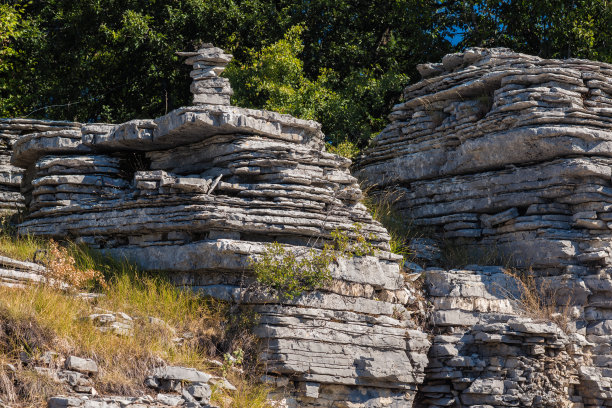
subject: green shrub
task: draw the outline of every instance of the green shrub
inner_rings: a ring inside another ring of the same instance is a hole
[[[368,239],[372,239],[372,235],[367,237],[362,233],[362,225],[354,224],[352,238],[347,233],[337,229],[331,233],[333,242],[325,244],[322,249],[318,250],[313,248],[296,250],[289,249],[277,242],[267,244],[262,254],[256,258],[252,258],[251,263],[258,283],[264,287],[274,290],[279,298],[292,300],[307,291],[311,291],[323,287],[332,281],[331,266],[339,257],[345,257],[374,255],[375,249]]]
[[[252,264],[258,283],[274,290],[278,293],[279,298],[292,299],[300,295],[305,291],[313,290],[325,285],[331,281],[330,267],[333,256],[329,248],[325,248],[321,251],[311,249],[302,255],[287,249],[281,243],[275,242],[267,245],[262,255]]]
[[[339,143],[335,144],[328,142],[326,145],[326,150],[331,153],[344,157],[351,159],[353,159],[359,155],[360,151],[357,145],[349,140],[344,140]]]

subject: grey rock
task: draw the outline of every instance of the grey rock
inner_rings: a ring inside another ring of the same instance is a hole
[[[81,399],[74,397],[63,397],[59,396],[57,397],[53,397],[48,400],[48,407],[51,408],[80,407],[82,403]]]
[[[186,390],[190,395],[199,400],[206,403],[208,402],[211,396],[212,391],[210,385],[203,383],[195,383],[188,386]]]
[[[94,360],[82,358],[74,356],[70,356],[65,360],[65,365],[67,369],[77,371],[86,374],[95,374],[98,372],[98,368],[97,364]]]
[[[154,369],[151,376],[157,379],[166,380],[173,380],[193,382],[199,382],[206,383],[210,380],[211,376],[207,374],[192,368],[176,366],[164,366],[162,367],[158,367]]]
[[[172,407],[176,406],[183,405],[183,399],[180,397],[175,395],[158,393],[156,398],[159,402],[165,405]]]
[[[361,201],[363,194],[356,179],[350,173],[350,160],[325,152],[321,124],[276,113],[229,106],[231,90],[227,81],[219,75],[232,57],[208,45],[195,52],[181,53],[193,67],[191,90],[198,105],[177,109],[159,118],[134,120],[119,124],[89,124],[68,129],[45,129],[20,138],[14,145],[13,163],[27,169],[21,182],[30,216],[18,227],[21,233],[60,239],[69,236],[113,256],[126,258],[148,270],[166,269],[176,285],[191,289],[200,294],[252,306],[262,318],[254,331],[262,340],[261,358],[269,374],[279,380],[297,402],[330,406],[348,403],[360,407],[385,405],[401,407],[411,403],[424,376],[430,342],[404,306],[421,303],[417,291],[407,291],[400,270],[400,256],[390,253],[389,234],[370,214]],[[257,260],[271,242],[278,241],[297,257],[310,256],[331,243],[337,230],[357,239],[356,223],[374,250],[372,254],[353,257],[338,256],[329,269],[333,280],[324,290],[310,291],[292,300],[282,299],[253,285],[252,262]],[[157,368],[144,384],[161,392],[183,392],[183,382],[209,382],[210,375],[181,367]],[[128,335],[133,322],[112,312],[113,317],[93,316],[100,329]],[[426,266],[442,256],[436,242],[414,240],[414,246],[429,248],[431,261],[416,260]],[[308,393],[298,391],[303,384],[308,384]]]

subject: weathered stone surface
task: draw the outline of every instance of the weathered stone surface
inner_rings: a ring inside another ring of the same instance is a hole
[[[471,249],[494,247],[506,258],[521,266],[550,270],[575,265],[590,267],[593,273],[601,265],[612,261],[609,249],[612,236],[607,219],[610,205],[612,150],[612,104],[597,99],[596,95],[609,95],[612,78],[612,65],[584,60],[548,60],[513,52],[507,49],[469,49],[443,58],[442,64],[422,66],[421,70],[428,78],[405,89],[404,102],[395,106],[390,116],[392,123],[376,137],[370,147],[358,161],[357,172],[360,177],[382,189],[397,186],[399,211],[419,225],[435,229],[448,240],[461,240]]]
[[[21,138],[31,133],[58,131],[63,131],[78,128],[80,124],[69,122],[46,121],[31,119],[0,119],[0,210],[9,210],[14,211],[23,208],[23,199],[19,189],[22,178],[23,170],[11,164],[11,157],[14,143]]]
[[[537,315],[538,311],[525,310],[521,295],[522,288],[508,272],[498,267],[482,267],[462,270],[446,270],[430,268],[425,271],[425,290],[434,307],[429,323],[434,336],[424,383],[420,386],[415,406],[433,408],[441,406],[490,407],[524,406],[537,407],[589,406],[597,406],[589,403],[589,398],[605,396],[605,381],[593,388],[593,382],[602,380],[602,371],[581,369],[588,361],[592,346],[579,331],[570,328],[565,331],[554,323],[525,316]],[[439,324],[439,316],[452,313],[462,317]]]
[[[65,364],[67,369],[76,371],[87,374],[95,374],[98,372],[98,368],[97,364],[94,360],[90,359],[82,358],[75,356],[69,356],[66,360]]]
[[[26,262],[17,260],[4,256],[0,256],[0,285],[8,287],[23,287],[27,285],[37,285],[43,283],[47,283],[62,288],[68,287],[65,283],[46,278],[46,268],[39,264],[31,262]]]
[[[181,53],[194,68],[192,72],[194,98],[207,104],[181,108],[154,120],[135,120],[120,124],[87,124],[77,129],[35,132],[17,142],[11,162],[26,169],[22,188],[30,214],[20,226],[20,232],[59,238],[70,236],[110,254],[132,260],[147,270],[167,269],[177,284],[217,298],[252,305],[262,318],[254,332],[263,339],[262,357],[270,377],[280,378],[278,385],[290,377],[293,406],[333,407],[346,402],[355,407],[384,404],[399,408],[410,404],[423,377],[429,340],[412,322],[404,306],[409,300],[400,271],[399,257],[389,252],[389,235],[360,202],[362,194],[356,179],[349,173],[350,160],[325,152],[320,124],[276,113],[229,106],[230,84],[218,75],[231,57],[210,45],[192,53]],[[338,259],[331,267],[333,282],[326,288],[283,302],[270,294],[252,291],[251,261],[261,254],[267,243],[278,241],[299,258],[330,243],[335,230],[357,238],[357,225],[376,251],[373,255]],[[201,378],[164,378],[161,374],[147,379],[147,384],[163,392],[179,392],[181,380],[207,382]]]
[[[206,383],[210,380],[211,376],[208,374],[204,373],[192,368],[181,367],[177,366],[164,366],[155,369],[151,376],[159,380],[172,380],[194,382],[201,382]]]
[[[518,319],[521,303],[507,276],[496,271],[472,268],[468,271],[429,269],[425,272],[429,296],[434,308],[429,321],[436,333],[426,380],[420,395],[427,406],[567,406],[598,407],[612,405],[609,339],[612,335],[610,304],[610,267],[612,263],[611,196],[612,134],[612,65],[583,59],[549,60],[501,49],[471,49],[444,57],[442,63],[419,66],[424,80],[405,89],[405,102],[395,106],[390,117],[392,123],[374,140],[357,165],[358,175],[381,190],[393,187],[398,195],[398,210],[448,244],[452,243],[471,258],[485,262],[500,261],[524,268],[543,293],[537,294],[568,321],[563,331],[551,323]],[[431,260],[415,258],[421,266],[436,265]]]
[[[233,93],[228,79],[219,76],[232,59],[232,55],[226,54],[220,49],[208,44],[196,52],[177,52],[179,56],[187,57],[185,63],[193,67],[191,75],[194,81],[190,88],[193,95],[193,101],[194,105],[230,105],[230,97]]]

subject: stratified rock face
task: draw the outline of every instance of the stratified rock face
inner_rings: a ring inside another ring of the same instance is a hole
[[[424,384],[420,387],[415,406],[430,408],[443,406],[454,407],[594,407],[608,406],[611,401],[609,378],[603,378],[592,357],[593,345],[585,338],[584,330],[563,330],[555,323],[525,316],[525,313],[537,314],[536,310],[526,311],[520,303],[520,292],[515,279],[500,267],[480,267],[463,270],[445,270],[430,268],[425,273],[425,288],[433,305],[430,324],[435,328],[433,342],[429,355],[430,360]]]
[[[473,406],[599,407],[612,405],[612,365],[610,339],[612,332],[612,282],[610,272],[612,264],[612,65],[584,60],[545,60],[504,49],[472,49],[445,57],[441,64],[430,64],[419,67],[425,79],[405,89],[405,102],[396,106],[391,116],[392,122],[375,140],[358,162],[358,175],[380,189],[396,190],[398,209],[415,223],[467,252],[479,252],[482,260],[498,255],[533,275],[541,293],[533,292],[567,316],[568,324],[562,329],[550,323],[550,315],[530,320],[524,316],[537,311],[513,301],[518,296],[516,282],[499,268],[486,267],[457,270],[428,269],[424,272],[428,297],[433,305],[430,324],[434,336],[426,378],[418,396],[418,407]]]
[[[327,407],[342,401],[361,406],[410,407],[417,385],[423,380],[428,344],[427,336],[413,326],[403,305],[407,298],[396,255],[390,254],[386,229],[373,220],[360,201],[361,189],[348,171],[349,160],[325,152],[320,124],[270,112],[245,109],[215,103],[182,108],[154,120],[137,120],[118,125],[85,125],[77,130],[35,133],[21,139],[14,146],[13,164],[27,169],[23,189],[30,212],[28,219],[20,225],[20,231],[46,237],[72,237],[116,256],[125,256],[146,269],[172,271],[176,283],[221,299],[251,304],[262,318],[256,332],[263,340],[263,360],[272,376],[290,377],[296,399],[293,405]],[[299,254],[309,247],[321,248],[336,229],[353,236],[356,222],[377,250],[375,256],[339,258],[332,270],[333,282],[328,288],[282,303],[244,290],[251,284],[249,258],[262,252],[268,242],[279,241]],[[199,51],[189,57],[198,71]]]
[[[586,60],[547,60],[502,49],[470,49],[463,53],[447,55],[440,64],[430,64],[418,67],[426,78],[404,90],[405,102],[395,106],[390,117],[392,122],[373,142],[358,163],[358,176],[381,188],[392,187],[400,193],[399,210],[418,225],[432,227],[448,239],[463,238],[464,242],[487,248],[494,247],[520,265],[560,272],[565,266],[570,273],[612,263],[612,191],[611,176],[612,154],[612,65]]]
[[[23,170],[11,164],[11,156],[14,143],[21,137],[31,133],[54,131],[69,129],[79,129],[81,124],[69,122],[45,121],[33,119],[0,119],[0,210],[18,210],[23,208],[23,197],[20,192],[20,186]]]

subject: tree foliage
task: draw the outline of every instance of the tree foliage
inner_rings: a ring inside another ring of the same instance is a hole
[[[457,48],[469,46],[505,46],[517,51],[533,54],[546,58],[586,58],[612,62],[612,3],[608,0],[470,0],[451,3],[447,11],[456,23],[455,28],[463,34]]]
[[[504,46],[545,57],[583,57],[612,61],[612,6],[608,0],[464,0],[451,2],[439,0],[199,0],[3,0],[0,5],[0,115],[84,121],[121,121],[162,115],[170,110],[190,103],[188,67],[175,55],[175,51],[193,49],[201,42],[210,42],[234,54],[235,60],[227,71],[236,92],[234,102],[244,106],[273,109],[320,121],[334,148],[347,139],[361,146],[387,123],[386,116],[408,82],[419,80],[415,64],[440,59],[445,53],[471,46]]]

